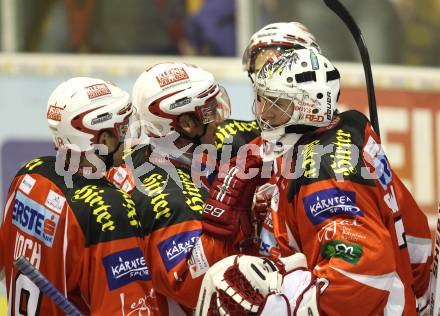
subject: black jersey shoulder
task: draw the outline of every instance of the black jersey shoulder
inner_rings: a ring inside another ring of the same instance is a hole
[[[217,149],[218,154],[219,158],[222,152],[225,145],[230,145],[232,157],[236,156],[240,147],[244,145],[249,143],[261,134],[260,128],[255,120],[251,121],[240,120],[230,119],[226,119],[222,124],[217,127],[215,144]]]
[[[341,181],[349,181],[370,186],[375,186],[374,181],[369,178],[364,176],[366,171],[364,162],[362,158],[362,150],[365,143],[365,130],[369,120],[361,113],[355,110],[351,110],[339,114],[338,122],[324,129],[319,130],[308,137],[303,137],[298,145],[295,158],[296,162],[295,171],[298,176],[293,179],[290,184],[288,196],[290,200],[298,193],[302,185],[306,185],[323,180],[334,179]]]
[[[191,176],[191,171],[190,167],[186,167],[154,166],[153,169],[139,177],[140,183],[138,183],[132,195],[141,220],[141,225],[145,236],[156,230],[186,221],[195,220],[201,220],[201,216],[206,198],[208,193],[206,188],[195,184]]]
[[[28,162],[18,171],[16,177],[25,174],[38,174],[46,178],[52,182],[60,188],[64,192],[66,188],[64,180],[62,176],[57,173],[56,164],[56,156],[44,156],[42,157],[34,158]]]
[[[66,198],[74,213],[83,231],[86,241],[86,246],[108,241],[122,239],[140,235],[140,226],[134,202],[129,194],[117,188],[103,178],[99,179],[89,179],[79,176],[74,176],[73,181],[73,188],[68,188],[66,192]]]
[[[126,193],[118,189],[103,178],[99,179],[87,179],[84,177],[76,175],[69,175],[73,178],[70,187],[64,176],[57,173],[56,164],[56,157],[52,156],[35,158],[23,166],[19,171],[17,175],[28,174],[38,174],[44,177],[53,183],[63,192],[67,202],[75,215],[81,227],[85,238],[86,246],[92,245],[101,242],[131,237],[135,234],[139,234],[139,222],[137,218],[134,203],[130,196]]]

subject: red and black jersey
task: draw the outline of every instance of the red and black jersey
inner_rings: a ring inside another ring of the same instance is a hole
[[[5,272],[9,311],[9,315],[64,315],[64,313],[25,276],[13,264],[13,260],[23,255],[59,290],[86,315],[126,315],[138,311],[139,315],[156,314],[157,310],[150,284],[151,275],[142,253],[140,223],[136,213],[134,202],[128,194],[116,188],[104,179],[88,179],[73,174],[72,187],[68,187],[63,177],[55,172],[55,157],[44,157],[31,160],[18,172],[10,186],[0,232],[1,249],[2,253],[0,266]]]
[[[205,187],[194,182],[191,173],[191,167],[183,164],[167,165],[149,162],[144,150],[137,150],[131,156],[136,167],[146,162],[147,165],[136,183],[136,189],[131,193],[139,213],[144,239],[144,245],[145,257],[151,268],[151,277],[155,291],[171,299],[188,308],[195,308],[202,280],[204,274],[212,264],[233,253],[224,241],[217,240],[202,233],[202,214],[208,191]]]
[[[218,159],[221,159],[221,154],[224,150],[224,146],[231,146],[231,157],[235,157],[242,146],[250,143],[258,137],[259,137],[261,132],[256,120],[248,121],[231,119],[227,119],[221,124],[217,127],[215,144],[217,151],[218,155]]]
[[[313,133],[303,135],[290,154],[293,158],[293,169],[287,168],[291,173],[280,167],[270,182],[276,186],[271,205],[271,212],[262,230],[261,252],[268,254],[279,253],[285,257],[299,250],[306,255],[309,268],[326,285],[319,301],[321,311],[327,315],[379,315],[385,313],[393,314],[416,315],[417,305],[415,297],[422,300],[429,287],[429,269],[432,258],[430,233],[426,217],[418,207],[410,194],[392,170],[376,135],[367,119],[358,111],[347,111],[339,115],[329,127],[322,128]],[[275,163],[279,166],[283,163],[281,156]]]

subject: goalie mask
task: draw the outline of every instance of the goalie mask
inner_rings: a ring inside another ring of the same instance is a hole
[[[255,69],[255,61],[258,54],[267,50],[271,49],[276,52],[281,53],[288,49],[292,48],[296,46],[303,47],[315,47],[320,53],[320,48],[315,38],[304,25],[298,22],[281,22],[267,25],[259,30],[252,36],[244,53],[242,61],[243,69],[252,75],[260,69]]]
[[[256,99],[254,103],[254,111],[262,132],[263,139],[270,141],[277,141],[287,133],[302,134],[317,128],[329,125],[337,108],[337,100],[339,95],[340,85],[339,73],[330,61],[313,48],[293,49],[269,59],[258,73],[255,84],[256,94]]]
[[[219,123],[229,116],[230,112],[230,105],[229,98],[224,88],[217,83],[212,74],[195,66],[181,63],[164,63],[153,66],[142,73],[135,83],[133,90],[133,100],[134,106],[138,109],[139,117],[142,122],[142,129],[148,136],[157,137],[165,136],[175,130],[177,125],[177,120],[180,115],[186,113],[193,113],[200,123],[205,125],[215,121]]]

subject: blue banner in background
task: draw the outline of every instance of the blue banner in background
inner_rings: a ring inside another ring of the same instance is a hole
[[[7,140],[2,144],[1,149],[0,157],[2,173],[2,185],[3,191],[1,196],[3,201],[1,211],[1,215],[3,212],[3,205],[7,195],[8,190],[12,180],[19,169],[26,163],[35,158],[43,156],[54,155],[56,154],[53,143],[50,141],[45,141]]]

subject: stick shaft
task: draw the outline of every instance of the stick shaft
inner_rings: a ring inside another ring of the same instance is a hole
[[[339,0],[323,0],[326,5],[342,20],[349,30],[353,37],[356,43],[361,56],[361,58],[364,70],[367,87],[370,120],[374,130],[380,139],[380,132],[378,118],[374,84],[373,79],[370,60],[369,53],[360,29],[354,19],[347,10],[342,4]]]
[[[54,285],[23,256],[14,261],[15,266],[25,275],[44,293],[49,296],[53,302],[69,316],[82,316],[82,313],[57,289],[56,289]]]

